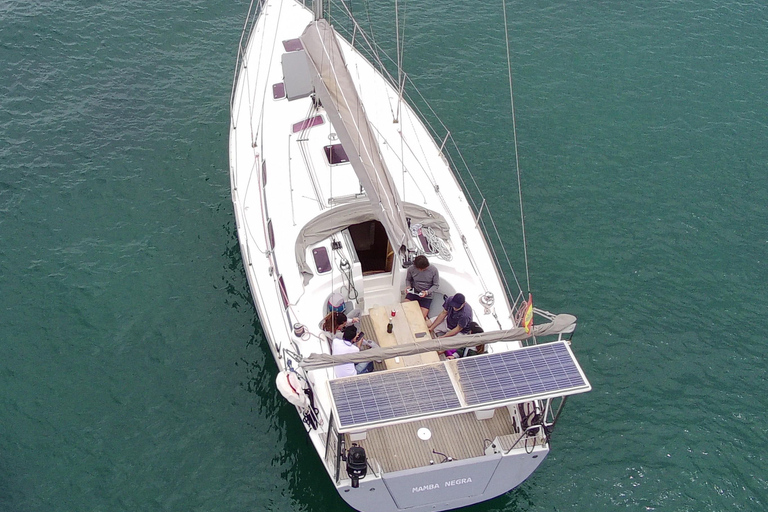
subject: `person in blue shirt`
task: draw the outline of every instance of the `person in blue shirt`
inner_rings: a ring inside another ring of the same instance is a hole
[[[429,331],[434,333],[437,337],[448,337],[453,336],[461,332],[465,334],[471,333],[469,325],[472,321],[473,315],[471,307],[467,304],[463,294],[459,293],[452,296],[446,297],[443,305],[443,309],[438,316],[428,322]]]

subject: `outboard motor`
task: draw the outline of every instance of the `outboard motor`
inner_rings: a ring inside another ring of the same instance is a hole
[[[346,471],[352,482],[352,488],[359,488],[359,480],[365,477],[367,473],[367,459],[365,449],[353,443],[351,447],[349,448],[346,461]]]

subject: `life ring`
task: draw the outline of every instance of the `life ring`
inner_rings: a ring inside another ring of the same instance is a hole
[[[310,403],[308,396],[304,391],[305,387],[295,372],[291,371],[280,371],[276,378],[276,384],[277,388],[285,399],[290,403],[298,407],[309,407]]]

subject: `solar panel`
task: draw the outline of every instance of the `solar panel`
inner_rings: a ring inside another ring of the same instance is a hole
[[[516,400],[526,397],[557,396],[590,390],[591,387],[581,372],[573,356],[564,342],[556,342],[523,348],[523,349],[477,357],[463,358],[456,362],[466,403],[470,406],[503,400]]]
[[[330,387],[336,405],[340,430],[351,426],[437,412],[462,407],[445,366],[441,363],[402,370],[379,372],[330,381]]]
[[[398,370],[377,372],[328,381],[335,408],[340,432],[409,421],[418,416],[448,414],[508,404],[568,395],[589,391],[591,387],[565,342],[560,341],[511,351],[470,357]],[[453,372],[456,378],[452,380],[448,371]]]

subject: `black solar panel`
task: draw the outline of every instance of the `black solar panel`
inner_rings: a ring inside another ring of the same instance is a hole
[[[547,394],[555,392],[565,394],[570,390],[589,387],[564,341],[528,347],[518,350],[478,357],[463,358],[457,361],[461,384],[466,401],[469,406],[502,400],[513,400],[517,398]]]
[[[367,423],[448,410],[461,407],[460,403],[444,364],[436,364],[389,372],[379,372],[330,381],[331,390],[337,409],[340,428]]]

